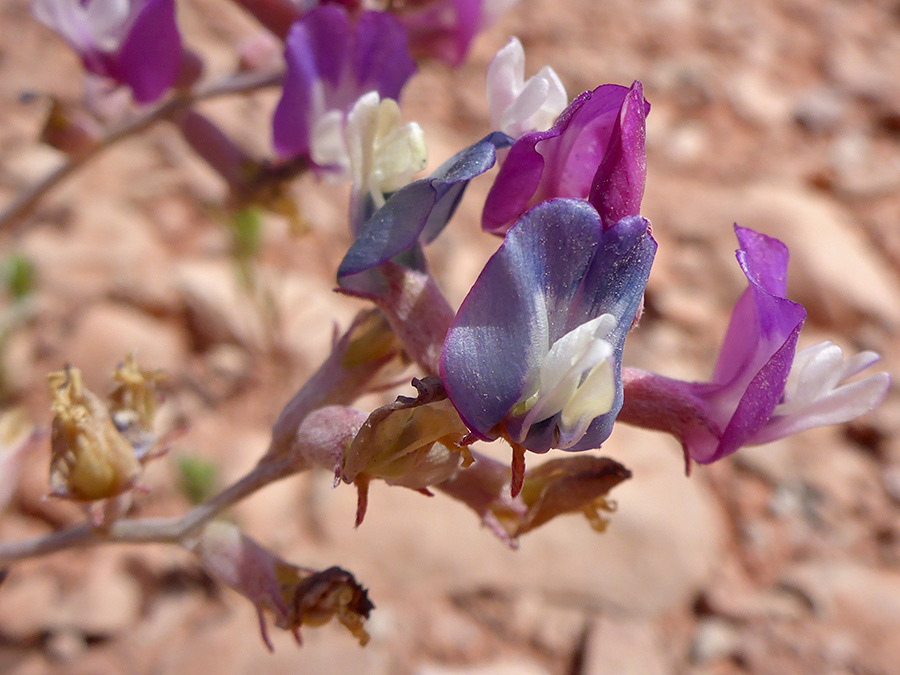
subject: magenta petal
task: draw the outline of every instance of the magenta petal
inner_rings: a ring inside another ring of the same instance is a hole
[[[788,249],[776,239],[736,226],[735,230],[740,244],[736,257],[750,285],[736,305],[720,353],[711,383],[689,385],[698,399],[704,402],[709,416],[724,431],[719,439],[706,434],[697,434],[685,444],[692,459],[701,463],[708,463],[735,452],[768,422],[775,408],[781,400],[794,357],[798,336],[807,315],[802,306],[785,299]]]
[[[115,60],[115,78],[132,88],[135,101],[142,104],[156,100],[175,84],[178,77],[183,55],[181,41],[176,22],[174,0],[149,0],[136,18]]]
[[[625,98],[608,146],[593,181],[589,198],[600,214],[605,226],[611,226],[626,216],[639,214],[646,180],[646,160],[645,147],[647,106],[640,81],[635,82]]]
[[[482,218],[483,229],[495,234],[503,234],[524,211],[538,202],[557,197],[587,198],[620,117],[620,113],[628,95],[636,90],[616,85],[603,85],[576,98],[561,114],[552,128],[547,131],[527,134],[519,139],[508,154],[487,197]],[[644,115],[650,110],[644,102]],[[635,115],[626,115],[629,120]],[[634,125],[629,121],[628,129]]]
[[[748,288],[735,306],[713,375],[712,382],[721,385],[732,385],[737,381],[747,383],[761,366],[785,341],[798,324],[805,320],[805,312],[801,306],[785,299],[788,258],[788,249],[779,240],[736,226],[735,230],[740,246],[737,252],[738,262],[748,281]]]

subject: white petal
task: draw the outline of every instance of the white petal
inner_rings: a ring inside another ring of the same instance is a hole
[[[531,119],[540,111],[546,100],[549,90],[549,85],[546,81],[536,78],[531,78],[502,113],[500,124],[498,128],[513,137],[518,137],[533,130],[530,125]]]
[[[93,49],[97,46],[86,13],[77,0],[36,0],[33,6],[33,11],[36,18],[61,36],[77,50],[83,52]]]
[[[86,17],[93,28],[97,36],[112,37],[123,32],[133,15],[141,9],[141,3],[127,0],[91,0],[85,8]]]
[[[559,447],[564,449],[573,445],[584,436],[591,422],[597,417],[610,411],[614,402],[615,386],[612,359],[612,350],[610,346],[609,357],[596,365],[563,408],[559,426],[560,435]]]
[[[332,110],[321,116],[315,121],[311,131],[310,148],[310,157],[318,166],[339,168],[341,174],[345,174],[349,166],[349,157],[344,134],[344,114],[338,110]]]
[[[784,402],[776,412],[780,414],[789,414],[791,410],[799,408],[825,395],[839,384],[843,368],[843,354],[840,347],[829,342],[824,342],[798,352],[792,365],[788,383],[785,389]]]
[[[607,403],[601,393],[603,378],[597,374],[603,370],[602,366],[611,362],[613,351],[612,345],[605,339],[615,327],[617,322],[612,314],[604,314],[577,327],[555,342],[551,347],[542,364],[538,391],[529,398],[533,403],[522,424],[523,437],[531,426],[566,410],[567,406],[572,406],[567,427],[582,427],[581,416],[589,414],[592,406],[597,410],[588,418],[587,425],[596,416],[608,412],[611,402]]]
[[[512,38],[509,43],[497,53],[489,66],[487,76],[487,95],[493,128],[516,138],[533,131],[542,131],[550,128],[558,115],[567,105],[566,91],[558,75],[550,67],[544,67],[537,75],[524,82],[524,51],[518,39]]]
[[[881,360],[881,355],[873,351],[864,351],[848,359],[844,365],[842,374],[841,381],[848,379],[861,372]]]
[[[841,386],[831,392],[825,397],[813,402],[801,411],[788,415],[775,415],[747,444],[761,444],[816,427],[847,422],[873,410],[885,398],[891,379],[887,373],[881,372],[859,381]]]
[[[427,151],[423,130],[416,122],[410,122],[392,131],[382,144],[375,159],[373,174],[378,179],[371,182],[376,183],[379,193],[396,191],[408,183],[414,174],[424,169],[427,164]],[[376,186],[370,184],[370,189]]]
[[[392,99],[381,99],[375,91],[366,94],[357,100],[347,117],[346,135],[353,193],[358,194],[370,193],[377,209],[384,204],[384,193],[395,191],[407,184],[413,175],[426,167],[427,153],[423,131],[417,123],[403,123],[399,105]]]
[[[371,91],[360,97],[348,112],[345,130],[349,161],[351,168],[353,185],[363,187],[371,170],[371,148],[374,142],[375,119],[380,102],[380,98],[377,92]]]
[[[514,101],[523,84],[525,59],[522,44],[516,37],[512,37],[508,43],[497,52],[488,67],[487,74],[487,97],[493,129],[501,129],[501,121],[505,111]]]

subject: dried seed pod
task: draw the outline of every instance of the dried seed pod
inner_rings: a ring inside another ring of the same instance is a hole
[[[117,429],[105,404],[84,386],[80,371],[76,368],[68,367],[64,370],[48,374],[48,382],[53,394],[52,411],[50,485],[52,495],[81,501],[92,501],[116,496],[131,488],[140,474],[141,467],[132,445]]]

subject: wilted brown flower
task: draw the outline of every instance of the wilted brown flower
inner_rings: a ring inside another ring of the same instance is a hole
[[[84,387],[80,370],[68,366],[64,371],[50,373],[47,379],[53,394],[52,411],[50,481],[51,495],[85,501],[92,501],[116,496],[131,488],[139,475],[141,467],[133,447],[117,429],[105,404],[94,394]]]
[[[439,379],[434,377],[412,381],[418,392],[417,398],[398,397],[396,401],[372,412],[344,454],[341,469],[341,478],[347,483],[356,483],[361,494],[356,523],[361,523],[365,511],[366,487],[371,478],[380,478],[391,484],[421,490],[449,479],[463,462],[468,463],[470,456],[462,441],[469,432],[447,397]]]
[[[515,547],[517,538],[560,515],[580,512],[586,516],[592,528],[599,532],[604,531],[608,522],[601,513],[614,511],[614,504],[605,498],[611,489],[631,476],[628,469],[612,459],[582,455],[577,455],[548,461],[524,474],[523,488],[517,498],[510,497],[508,488],[512,473],[508,467],[490,458],[479,456],[471,467],[460,471],[451,479],[439,485],[438,489],[468,505],[481,516],[483,523],[508,545]]]
[[[157,440],[153,427],[159,396],[157,385],[165,379],[165,374],[160,370],[151,371],[142,369],[138,364],[133,354],[129,354],[114,372],[113,377],[117,384],[109,396],[111,417],[116,427],[132,445],[138,459],[142,460],[153,450]]]
[[[370,640],[364,624],[374,606],[368,599],[367,592],[350,573],[338,567],[317,571],[287,563],[243,534],[232,524],[219,521],[208,524],[192,547],[206,569],[219,580],[250,600],[257,609],[263,641],[271,651],[273,647],[267,631],[265,613],[270,612],[274,615],[276,627],[291,631],[300,645],[300,626],[320,626],[335,618],[343,625],[364,645]]]

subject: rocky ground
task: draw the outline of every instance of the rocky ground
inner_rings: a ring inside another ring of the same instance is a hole
[[[0,671],[11,675],[137,673],[256,673],[567,674],[893,673],[900,660],[900,399],[894,392],[876,412],[848,426],[821,429],[741,453],[685,477],[678,445],[667,436],[621,427],[603,450],[632,468],[635,477],[614,491],[618,509],[606,534],[597,536],[580,517],[564,517],[523,538],[520,551],[508,551],[457,503],[375,483],[365,524],[354,531],[355,493],[317,475],[287,480],[259,493],[231,513],[246,531],[290,560],[317,567],[341,564],[366,584],[376,605],[365,650],[337,625],[305,630],[302,649],[279,631],[270,655],[259,640],[251,604],[206,577],[189,554],[164,546],[116,546],[62,553],[15,566],[0,589]],[[887,370],[900,373],[900,79],[900,5],[894,0],[768,0],[746,4],[693,0],[525,0],[478,40],[469,62],[458,71],[427,65],[406,91],[405,112],[424,126],[433,166],[488,130],[482,78],[491,55],[514,33],[524,41],[530,72],[551,63],[572,93],[606,82],[642,81],[653,107],[648,124],[648,184],[644,207],[661,247],[647,293],[647,314],[625,353],[628,362],[681,378],[706,378],[742,280],[733,257],[733,222],[777,236],[791,247],[790,294],[810,311],[802,343],[832,339],[846,348],[879,350]],[[129,351],[168,373],[167,407],[190,425],[169,456],[150,465],[134,515],[178,515],[190,506],[178,483],[177,459],[187,456],[215,463],[220,486],[248,470],[266,448],[270,425],[287,399],[327,352],[334,321],[345,326],[361,304],[332,294],[333,273],[349,241],[343,220],[346,192],[305,179],[295,188],[310,231],[297,237],[277,218],[267,219],[256,277],[269,302],[240,285],[221,208],[226,188],[164,123],[105,152],[47,196],[32,216],[2,234],[3,253],[24,255],[37,269],[33,316],[9,336],[2,353],[4,405],[23,404],[39,424],[50,422],[45,374],[68,362],[83,369],[88,385],[105,391],[111,370]],[[36,142],[49,93],[77,102],[83,87],[76,58],[29,17],[25,0],[11,0],[0,9],[0,205],[62,161],[60,155]],[[488,180],[474,186],[455,223],[430,251],[437,275],[453,302],[459,302],[496,243],[478,232],[478,213]],[[189,44],[207,58],[212,78],[233,68],[235,44],[259,29],[222,0],[183,0],[178,6]],[[0,518],[0,540],[32,536],[80,521],[80,511],[68,502],[44,501],[48,448],[33,455],[9,509]],[[205,104],[203,109],[259,154],[266,153],[273,92]]]

